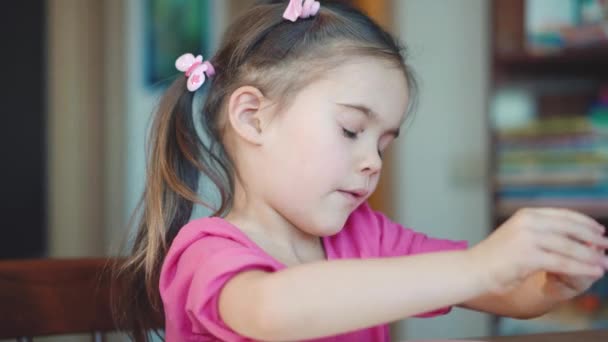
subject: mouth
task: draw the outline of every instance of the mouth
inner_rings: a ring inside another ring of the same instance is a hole
[[[340,193],[348,199],[353,202],[357,203],[365,199],[368,194],[368,191],[364,189],[355,189],[353,190],[338,190],[339,194]]]

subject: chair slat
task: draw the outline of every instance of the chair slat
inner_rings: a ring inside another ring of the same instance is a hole
[[[114,330],[110,307],[110,277],[107,272],[103,272],[109,259],[56,259],[10,260],[0,261],[0,338],[19,338],[23,336],[40,336],[58,334],[71,334],[109,331]],[[22,341],[32,341],[27,339],[18,339]]]

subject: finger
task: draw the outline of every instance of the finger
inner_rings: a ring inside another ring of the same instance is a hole
[[[606,253],[606,249],[598,246],[595,244],[591,242],[586,242],[585,244],[590,247],[600,255],[605,255]]]
[[[592,286],[599,278],[597,275],[592,277],[588,276],[578,276],[574,277],[556,273],[550,272],[546,273],[547,280],[556,281],[562,284],[575,292],[580,293],[586,290]]]
[[[574,224],[570,221],[558,219],[556,217],[546,216],[540,216],[537,221],[532,224],[533,229],[544,234],[551,233],[557,233],[563,235],[567,235],[581,241],[591,243],[594,245],[605,249],[608,248],[608,239],[592,228],[578,224]]]
[[[575,259],[578,261],[587,263],[594,266],[598,266],[602,265],[602,256],[597,250],[590,246],[571,239],[566,238],[566,237],[554,234],[550,234],[540,238],[537,245],[549,252],[558,254],[567,257]]]
[[[546,215],[567,220],[591,227],[595,229],[603,234],[606,230],[605,227],[592,218],[588,216],[578,212],[566,209],[556,208],[540,208],[537,210],[539,214]]]
[[[539,265],[545,271],[572,276],[578,276],[601,277],[604,273],[604,269],[599,266],[594,266],[554,253],[543,253],[542,257],[540,258]]]

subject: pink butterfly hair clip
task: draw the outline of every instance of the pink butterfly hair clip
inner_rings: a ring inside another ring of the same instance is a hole
[[[294,23],[298,18],[307,18],[311,16],[315,16],[318,12],[320,7],[319,1],[311,0],[304,0],[304,2],[301,0],[290,0],[288,5],[282,17]]]
[[[184,72],[187,78],[187,87],[189,91],[194,92],[204,83],[206,78],[205,73],[209,78],[215,74],[215,69],[209,61],[203,61],[203,57],[199,55],[195,57],[190,53],[185,53],[176,60],[175,65],[178,70]]]

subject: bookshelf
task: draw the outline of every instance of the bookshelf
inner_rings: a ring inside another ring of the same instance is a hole
[[[496,228],[520,207],[554,206],[574,209],[590,215],[604,224],[608,224],[608,0],[565,0],[558,2],[538,0],[492,0],[491,97],[489,101],[489,124],[491,147],[491,214]],[[504,335],[584,329],[608,328],[608,276],[604,278],[585,294],[539,319],[524,321],[496,317],[493,326],[494,333]]]

